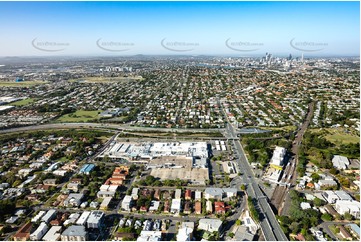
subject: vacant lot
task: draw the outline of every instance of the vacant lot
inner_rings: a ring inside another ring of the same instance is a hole
[[[96,111],[91,111],[79,110],[74,113],[68,114],[62,116],[55,121],[60,122],[89,122],[99,118],[99,113],[103,111],[100,110]]]

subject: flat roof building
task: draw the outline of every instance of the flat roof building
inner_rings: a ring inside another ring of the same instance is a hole
[[[219,232],[220,229],[222,225],[222,221],[218,219],[200,219],[198,228],[202,230],[204,230],[212,233],[213,232]]]
[[[61,234],[62,226],[52,226],[48,232],[46,233],[42,239],[44,241],[58,241],[60,238]]]
[[[92,211],[87,221],[87,227],[90,228],[98,228],[98,229],[102,226],[104,218],[104,212],[100,211]]]
[[[64,241],[86,241],[88,238],[88,234],[86,231],[84,226],[82,225],[73,225],[69,227],[61,234],[61,240]]]

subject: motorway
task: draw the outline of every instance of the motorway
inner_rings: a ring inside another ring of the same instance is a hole
[[[96,123],[50,123],[48,124],[44,124],[28,126],[12,128],[0,130],[0,133],[21,132],[40,130],[53,129],[60,129],[81,128],[85,128],[108,129],[114,129],[126,131],[137,131],[158,132],[166,132],[183,133],[187,132],[198,133],[204,133],[221,132],[225,129],[184,129],[180,128],[176,129],[168,128],[156,128],[140,127],[132,126],[124,124]]]
[[[243,173],[241,178],[243,182],[246,186],[246,191],[249,196],[256,199],[255,207],[260,213],[261,220],[260,225],[262,232],[266,241],[288,241],[288,239],[282,230],[268,202],[267,196],[264,195],[259,186],[254,176],[254,174],[243,149],[236,132],[235,128],[228,122],[224,131],[224,135],[227,139],[232,141],[233,148],[237,154],[237,162],[239,167],[239,171]],[[240,185],[241,180],[236,178],[236,185]],[[224,116],[228,118],[223,108]]]

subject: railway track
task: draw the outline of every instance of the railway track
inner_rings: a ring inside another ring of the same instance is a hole
[[[277,185],[272,195],[271,202],[278,211],[278,214],[281,214],[283,207],[284,201],[289,189],[296,184],[297,177],[297,173],[296,169],[298,162],[298,154],[301,144],[303,136],[308,127],[312,117],[315,104],[315,102],[309,103],[309,108],[308,113],[304,122],[301,127],[297,133],[291,150],[293,154],[293,156],[287,164],[287,165],[284,169],[283,175],[280,181],[281,184]]]

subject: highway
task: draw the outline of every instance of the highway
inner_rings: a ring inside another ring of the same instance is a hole
[[[125,124],[121,124],[99,123],[50,123],[48,124],[44,124],[28,126],[14,128],[4,129],[0,130],[0,133],[21,132],[40,130],[53,129],[58,129],[81,128],[85,128],[108,129],[113,129],[127,131],[137,131],[158,132],[166,132],[183,133],[187,132],[198,133],[204,133],[221,132],[225,129],[184,129],[180,128],[176,129],[168,128],[156,128],[140,127],[132,126]]]
[[[225,130],[224,134],[226,138],[232,141],[232,145],[236,153],[238,158],[236,159],[240,170],[243,174],[242,175],[243,184],[246,184],[246,191],[249,196],[256,199],[255,207],[260,212],[261,218],[260,225],[261,229],[266,241],[288,241],[286,236],[283,232],[268,202],[267,197],[263,193],[260,188],[255,178],[251,167],[239,140],[237,136],[235,128],[228,122]],[[237,179],[236,181],[236,185],[240,185],[241,180]],[[225,114],[226,118],[228,116]]]

